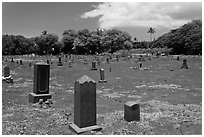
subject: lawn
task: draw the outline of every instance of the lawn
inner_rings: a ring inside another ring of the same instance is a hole
[[[88,60],[88,64],[84,64],[83,56],[75,56],[72,67],[68,67],[69,58],[62,57],[63,66],[57,66],[58,58],[55,56],[41,56],[33,58],[26,56],[15,56],[14,62],[10,62],[10,56],[4,56],[8,60],[2,62],[2,67],[8,65],[11,69],[11,75],[14,80],[13,84],[2,82],[2,135],[16,135],[20,134],[33,135],[41,134],[39,135],[75,135],[76,133],[69,129],[69,123],[73,122],[74,112],[73,114],[74,102],[74,82],[85,74],[95,80],[97,84],[97,124],[102,127],[102,131],[90,131],[81,134],[89,134],[93,135],[97,134],[110,135],[124,135],[128,134],[141,135],[179,135],[183,134],[188,135],[202,135],[202,56],[181,56],[179,61],[175,57],[169,56],[151,57],[151,61],[147,56],[141,66],[148,69],[134,69],[138,64],[138,57],[129,58],[120,58],[118,63],[114,57],[108,65],[105,57],[100,57],[101,65],[97,65],[98,71],[90,71],[91,67],[91,61],[96,59],[94,56],[87,56]],[[50,80],[49,91],[53,94],[52,98],[54,103],[48,108],[45,104],[42,108],[35,104],[28,103],[28,94],[33,91],[33,75],[34,71],[33,64],[41,61],[45,61],[50,58],[52,62],[50,66]],[[140,106],[140,121],[136,121],[128,122],[124,120],[124,104],[129,101],[137,101]],[[99,69],[104,67],[105,73],[105,78],[108,83],[99,83]],[[188,69],[181,69],[183,59],[187,60]],[[23,65],[16,64],[16,61],[22,59]],[[31,61],[33,67],[28,67]]]

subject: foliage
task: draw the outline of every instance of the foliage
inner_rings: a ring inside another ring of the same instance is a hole
[[[200,20],[193,20],[193,21],[188,23],[177,29],[171,30],[171,32],[165,34],[158,38],[156,41],[152,42],[151,47],[152,48],[172,48],[172,54],[180,54],[189,55],[202,54],[202,21]]]

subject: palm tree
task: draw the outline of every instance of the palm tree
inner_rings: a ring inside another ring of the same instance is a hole
[[[153,35],[155,33],[155,29],[151,27],[150,27],[148,31],[149,34],[150,32],[150,40],[152,43],[152,33]]]

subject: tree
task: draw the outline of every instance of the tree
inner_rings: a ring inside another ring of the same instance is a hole
[[[73,46],[74,41],[77,36],[77,32],[76,34],[75,30],[65,30],[63,33],[63,35],[62,40],[61,40],[64,46],[62,49],[63,52],[66,53],[71,53],[72,51],[72,49],[74,45]]]
[[[152,42],[152,34],[156,33],[155,32],[155,29],[151,27],[150,27],[148,31],[149,34],[150,32],[150,42]]]
[[[40,37],[35,37],[35,42],[39,47],[38,55],[39,54],[48,54],[52,49],[52,45],[57,42],[59,38],[56,34],[48,33],[47,34],[39,36]]]

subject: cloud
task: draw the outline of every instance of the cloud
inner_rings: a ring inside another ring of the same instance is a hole
[[[100,28],[104,28],[108,29],[118,27],[163,27],[168,28],[177,27],[182,25],[188,22],[193,18],[190,17],[194,17],[196,16],[201,17],[202,11],[202,3],[157,3],[159,2],[151,3],[144,3],[128,2],[124,3],[120,2],[114,2],[110,3],[100,3],[99,5],[95,6],[95,9],[85,13],[80,17],[85,18],[94,18],[98,17],[98,23]]]

